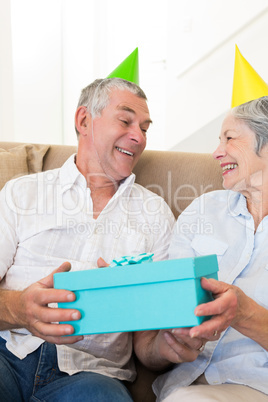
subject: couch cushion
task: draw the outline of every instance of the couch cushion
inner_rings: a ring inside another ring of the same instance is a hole
[[[28,169],[29,173],[36,173],[40,171],[42,171],[43,165],[43,159],[48,150],[50,146],[49,145],[33,144],[25,144],[27,145],[22,145],[22,147],[25,147],[27,152],[27,159]]]
[[[31,173],[35,173],[42,170],[43,162],[43,158],[49,147],[47,144],[46,146],[37,144],[36,145],[30,144],[24,144],[7,150],[0,147],[0,190],[7,181],[13,178],[23,175]]]

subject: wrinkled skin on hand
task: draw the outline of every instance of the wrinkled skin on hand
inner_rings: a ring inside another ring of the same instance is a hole
[[[26,328],[35,336],[39,337],[51,343],[60,344],[72,344],[83,338],[80,336],[70,336],[66,337],[66,335],[71,335],[74,331],[73,327],[68,324],[58,324],[58,322],[77,320],[81,317],[80,312],[74,309],[64,309],[47,307],[49,303],[69,302],[75,300],[75,294],[67,290],[53,289],[53,274],[60,272],[65,272],[70,270],[71,266],[67,261],[46,277],[28,287],[22,291],[7,291],[5,294],[9,300],[8,306],[11,319],[9,327],[14,328]]]

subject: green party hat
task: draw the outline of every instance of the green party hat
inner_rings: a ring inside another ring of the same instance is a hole
[[[109,78],[121,78],[128,81],[135,83],[137,85],[139,85],[139,73],[138,52],[138,48],[136,48],[128,57],[123,60],[123,62],[106,77]]]

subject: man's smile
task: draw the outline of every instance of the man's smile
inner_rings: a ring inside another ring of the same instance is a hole
[[[135,156],[133,155],[135,154],[129,151],[124,149],[117,146],[115,148],[120,152],[127,155],[131,156]]]

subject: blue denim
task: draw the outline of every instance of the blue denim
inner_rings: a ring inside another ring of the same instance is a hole
[[[57,360],[57,354],[55,345],[45,342],[35,351],[22,360],[19,359],[7,350],[5,344],[6,343],[0,336],[0,402],[32,402],[36,401],[49,402],[84,402],[88,401],[97,402],[132,402],[132,399],[127,389],[121,381],[100,374],[89,372],[81,372],[70,376],[66,373],[61,372],[58,367]]]

